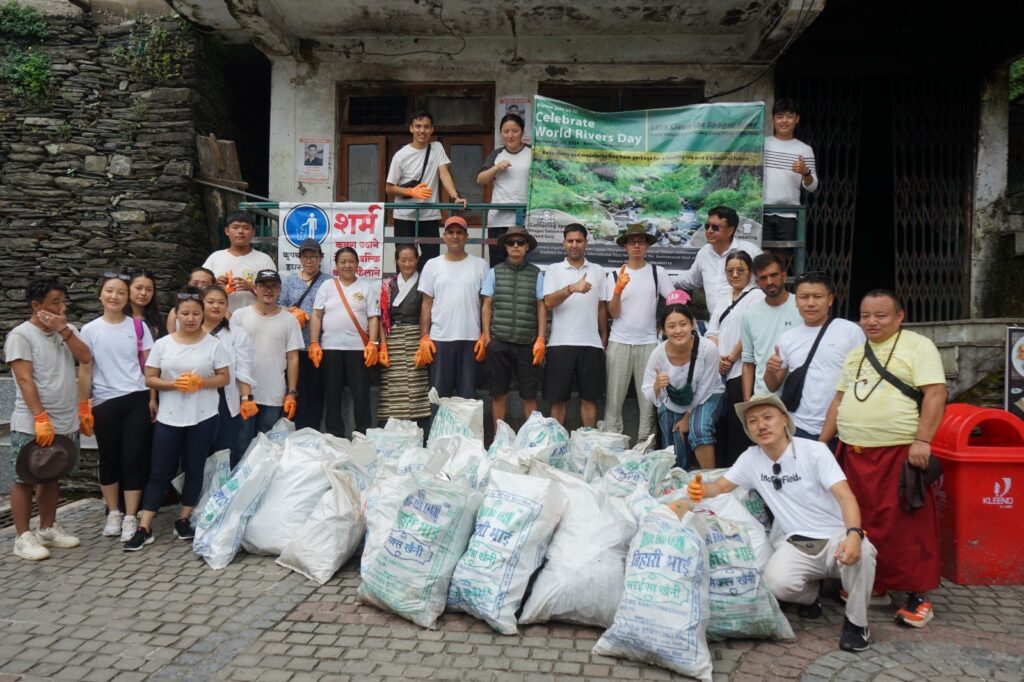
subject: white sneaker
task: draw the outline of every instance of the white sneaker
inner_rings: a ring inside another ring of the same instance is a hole
[[[135,534],[138,527],[138,520],[136,516],[132,515],[126,515],[121,523],[120,532],[120,539],[122,542],[126,542],[132,539]]]
[[[80,543],[79,539],[62,529],[58,524],[54,523],[52,527],[44,529],[40,527],[36,532],[37,538],[42,545],[47,547],[66,548],[71,548],[78,547]]]
[[[111,537],[120,535],[122,531],[122,522],[124,518],[124,514],[119,511],[110,511],[107,516],[102,535],[105,536]]]
[[[34,561],[43,560],[50,557],[50,552],[39,541],[34,531],[29,530],[18,536],[14,545],[14,554],[21,558]]]

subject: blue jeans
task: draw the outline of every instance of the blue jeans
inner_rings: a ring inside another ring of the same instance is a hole
[[[236,458],[236,452],[232,449],[231,458],[231,464],[232,468],[237,465],[257,433],[267,433],[283,415],[283,406],[270,406],[257,404],[259,412],[248,420],[242,420],[239,429],[238,449]]]

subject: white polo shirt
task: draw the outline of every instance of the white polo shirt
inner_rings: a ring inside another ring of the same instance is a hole
[[[761,249],[751,241],[739,239],[734,236],[732,244],[719,255],[710,244],[706,244],[699,250],[691,267],[679,275],[674,282],[677,289],[692,290],[699,286],[703,286],[706,308],[713,312],[722,298],[731,298],[731,287],[726,279],[725,266],[727,253],[738,249],[746,252],[753,258],[762,253]]]
[[[566,259],[560,262],[549,265],[545,271],[544,280],[544,295],[546,296],[575,283],[586,274],[587,280],[594,286],[585,294],[573,293],[560,305],[552,310],[551,334],[547,346],[586,346],[603,348],[598,325],[598,307],[610,298],[611,291],[604,267],[585,260],[580,268],[573,267]]]

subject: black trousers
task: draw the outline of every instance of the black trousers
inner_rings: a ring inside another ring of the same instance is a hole
[[[746,449],[753,444],[747,436],[734,408],[736,404],[743,402],[742,387],[742,376],[726,381],[726,402],[723,416],[718,426],[718,443],[716,449],[716,466],[720,468],[730,467]]]
[[[127,394],[105,401],[93,409],[95,424],[94,430],[99,452],[99,481],[101,485],[121,484],[122,490],[141,491],[147,482],[152,432],[149,409],[149,390],[144,390]]]
[[[165,491],[173,478],[177,475],[180,466],[185,472],[185,480],[181,495],[181,505],[187,507],[194,507],[198,501],[201,493],[205,463],[218,430],[218,418],[216,415],[197,424],[185,427],[174,427],[157,422],[154,429],[150,475],[143,494],[141,509],[156,512],[162,504]]]
[[[437,389],[439,397],[449,397],[456,396],[469,399],[476,398],[477,363],[473,351],[475,341],[435,341],[437,350],[430,368],[430,386]]]
[[[394,232],[396,237],[419,237],[438,238],[440,231],[440,220],[420,221],[418,236],[416,232],[416,222],[412,220],[394,219]],[[438,256],[440,252],[440,244],[419,244],[420,253],[419,268],[422,272],[423,267],[428,259]]]
[[[341,409],[343,390],[348,386],[352,399],[355,424],[353,430],[363,432],[371,426],[370,387],[370,369],[364,366],[363,351],[324,350],[323,362],[321,369],[323,373],[323,402],[326,410],[325,421],[325,431],[337,437],[345,437],[346,431]]]
[[[297,390],[297,404],[295,420],[296,430],[308,427],[319,430],[323,416],[324,400],[324,393],[323,370],[314,366],[306,351],[299,351],[299,368]]]

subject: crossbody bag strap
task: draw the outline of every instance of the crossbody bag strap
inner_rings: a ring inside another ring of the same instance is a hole
[[[700,336],[694,330],[693,335],[693,343],[687,377],[687,383],[692,386],[696,363],[698,355],[699,343]]]
[[[421,171],[418,180],[417,178],[417,183],[421,183],[425,175],[425,171],[427,166],[431,151],[433,142],[428,142]]]
[[[882,379],[888,382],[908,398],[915,402],[920,407],[924,396],[923,392],[905,383],[893,374],[881,364],[871,348],[869,341],[865,341],[864,352],[866,358]]]
[[[296,308],[300,308],[302,303],[307,296],[310,292],[315,284],[319,281],[323,274],[323,272],[319,271],[316,277],[309,284],[307,288],[293,306]]]
[[[720,325],[725,318],[734,308],[741,300],[754,290],[754,288],[750,288],[745,291],[720,315],[718,323]]]
[[[369,338],[367,332],[363,330],[348,302],[338,278],[334,278],[334,283],[340,298],[350,318],[362,341],[365,347],[369,341]]]
[[[144,333],[142,320],[137,318],[132,318],[134,326],[136,337],[137,353],[141,370],[145,375],[145,361],[143,355],[143,339]]]
[[[819,345],[829,326],[835,318],[830,317],[822,327],[822,328],[817,335],[815,340],[802,367],[809,369],[813,358]]]

